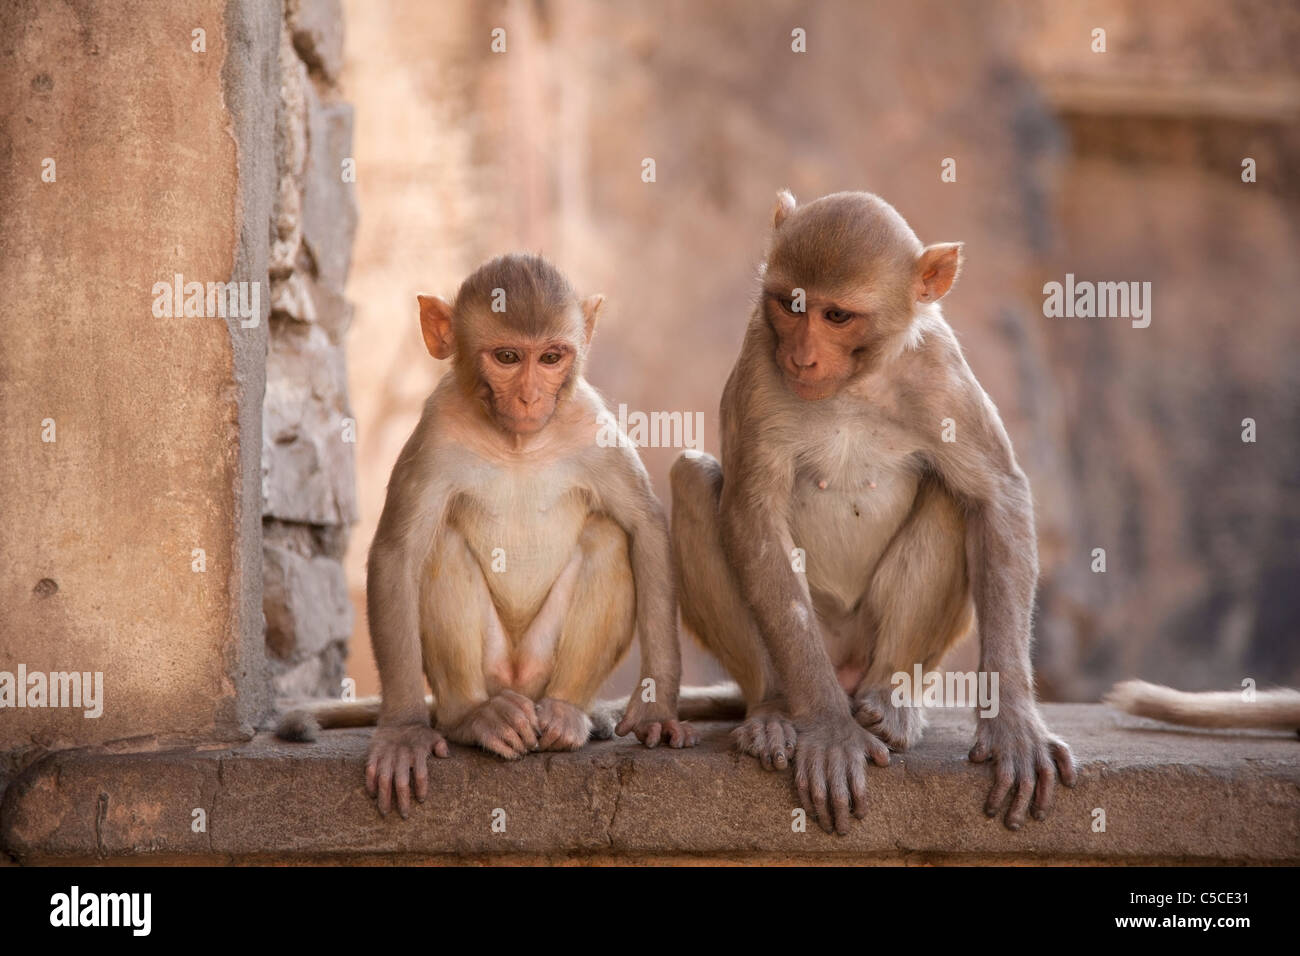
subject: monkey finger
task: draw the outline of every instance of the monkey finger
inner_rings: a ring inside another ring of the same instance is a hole
[[[690,725],[676,720],[668,720],[664,726],[670,748],[679,749],[685,746],[690,746],[687,742],[689,735]]]
[[[994,771],[994,784],[990,791],[985,808],[986,815],[990,817],[996,817],[1014,782],[1014,770],[1010,760],[1002,759],[995,762]]]
[[[559,739],[562,729],[558,721],[552,721],[544,726],[542,730],[542,735],[537,744],[536,749],[547,750]]]
[[[414,788],[414,795],[419,802],[423,803],[427,797],[428,787],[428,753],[421,748],[415,751],[413,765],[415,783]]]
[[[377,793],[378,809],[382,815],[387,815],[391,808],[391,797],[393,770],[393,761],[391,753],[387,752],[380,759],[378,770]]]
[[[529,698],[516,692],[507,690],[502,693],[501,697],[521,713],[528,724],[535,729],[540,727],[534,702]]]
[[[527,750],[523,741],[518,733],[512,727],[507,724],[500,727],[497,732],[498,737],[511,751],[511,757],[524,755]]]
[[[977,739],[968,755],[968,759],[972,762],[981,763],[986,761],[991,756],[991,748],[986,739]]]
[[[1070,747],[1062,740],[1053,738],[1048,745],[1055,764],[1060,774],[1061,780],[1067,787],[1075,787],[1077,783],[1077,773]]]
[[[808,812],[811,812],[812,805],[810,789],[810,782],[807,761],[801,758],[796,761],[795,778],[796,786],[801,806]]]
[[[396,793],[396,803],[399,814],[404,820],[408,817],[410,809],[410,778],[411,764],[410,751],[404,747],[399,750],[394,763],[394,786]]]
[[[1018,830],[1024,825],[1028,809],[1035,790],[1035,775],[1026,768],[1020,768],[1015,794],[1005,819],[1006,826],[1012,830]]]
[[[662,731],[662,725],[658,722],[653,722],[646,728],[644,737],[643,738],[638,730],[638,737],[641,737],[642,743],[649,749],[654,749],[660,742]]]
[[[509,722],[511,727],[519,737],[524,747],[528,750],[535,750],[538,746],[538,733],[522,712],[517,714]]]
[[[859,706],[854,715],[859,724],[866,727],[880,723],[883,719],[883,713],[880,709],[873,705],[868,703],[860,702]]]
[[[862,759],[854,759],[850,765],[850,778],[849,782],[853,803],[853,815],[859,819],[865,818],[867,810],[867,783],[866,762]]]
[[[832,817],[836,833],[843,835],[848,832],[851,810],[848,778],[849,772],[845,753],[837,747],[830,752],[827,763],[828,791]]]
[[[767,737],[765,744],[767,757],[765,763],[766,768],[781,770],[788,766],[788,760],[786,738],[785,732],[779,720],[770,720],[767,725],[765,731]]]
[[[372,754],[368,759],[365,774],[365,785],[367,792],[372,798],[376,796],[377,792],[377,757]]]
[[[519,759],[520,754],[499,734],[492,733],[484,736],[480,742],[483,748],[507,760]]]
[[[813,772],[810,779],[813,805],[812,810],[823,830],[828,833],[834,832],[834,823],[830,810],[828,799],[827,771],[826,761],[820,752],[815,759]]]
[[[1037,771],[1037,785],[1034,802],[1031,811],[1034,818],[1041,821],[1045,819],[1053,804],[1056,788],[1056,768],[1050,759],[1044,760],[1040,759]]]
[[[445,739],[439,736],[436,741],[433,747],[433,753],[440,758],[445,758],[450,755],[449,746]]]
[[[766,727],[761,722],[755,722],[752,728],[751,735],[753,752],[763,769],[770,771],[774,769],[773,764],[772,746],[769,740]]]
[[[867,747],[867,751],[872,761],[878,766],[884,767],[889,765],[890,759],[889,749],[880,739],[873,735],[869,735],[869,741]]]

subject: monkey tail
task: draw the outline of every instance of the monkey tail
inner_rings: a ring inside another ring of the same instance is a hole
[[[678,718],[682,720],[715,720],[740,719],[745,716],[746,705],[738,686],[733,683],[720,683],[703,687],[681,687],[678,698]],[[628,703],[627,699],[599,700],[590,708],[589,715],[593,722],[592,737],[598,740],[611,739],[614,735],[614,730],[621,719]]]
[[[380,697],[367,697],[355,701],[317,700],[305,702],[284,713],[277,725],[275,733],[280,739],[293,742],[314,742],[323,729],[375,726],[378,720]],[[746,711],[745,701],[737,685],[733,683],[721,683],[703,687],[683,687],[678,694],[678,717],[684,720],[722,720],[743,718]],[[627,700],[600,700],[590,708],[594,739],[610,739],[626,707]],[[426,701],[432,711],[434,699],[426,695]]]
[[[1189,726],[1212,728],[1256,728],[1300,730],[1300,691],[1284,689],[1258,691],[1253,701],[1245,701],[1239,691],[1191,693],[1136,680],[1117,683],[1104,698],[1103,702],[1132,714]]]
[[[380,697],[374,696],[359,699],[355,701],[323,700],[308,701],[288,711],[280,718],[275,733],[281,739],[294,742],[311,742],[316,740],[322,729],[376,726],[379,717]],[[432,697],[426,696],[426,701],[431,709],[433,702]]]
[[[679,693],[678,706],[678,715],[682,720],[713,720],[742,719],[746,712],[746,703],[738,685],[732,682],[724,682],[704,687],[682,687]]]

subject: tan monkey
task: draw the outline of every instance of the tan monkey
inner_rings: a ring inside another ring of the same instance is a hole
[[[1210,692],[1186,692],[1137,680],[1117,683],[1103,700],[1107,704],[1136,715],[1188,726],[1211,728],[1248,728],[1300,730],[1300,691],[1292,689],[1274,689],[1257,691],[1251,701],[1244,700],[1240,691]]]
[[[976,380],[937,304],[958,276],[960,244],[922,245],[901,215],[871,193],[836,193],[800,207],[785,191],[778,198],[760,295],[721,402],[722,461],[689,452],[674,463],[672,533],[683,622],[738,680],[748,715],[735,734],[738,747],[772,770],[793,763],[801,801],[826,830],[847,831],[850,816],[866,812],[866,759],[882,764],[922,734],[923,711],[891,705],[891,675],[934,666],[977,617],[981,636],[981,669],[999,674],[998,716],[978,720],[971,760],[992,760],[994,781],[984,809],[992,817],[1011,795],[1005,823],[1019,829],[1031,808],[1040,820],[1052,804],[1057,778],[1072,786],[1077,778],[1069,748],[1048,730],[1036,704],[1029,651],[1037,559],[1031,495],[998,413]]]
[[[314,715],[323,726],[378,722],[367,760],[366,785],[386,814],[394,792],[402,816],[409,811],[412,774],[418,800],[427,794],[427,755],[447,756],[447,741],[480,746],[509,760],[535,750],[573,750],[587,741],[594,725],[587,711],[598,688],[640,634],[642,680],[615,732],[633,732],[645,745],[693,746],[694,728],[677,719],[680,661],[666,519],[634,446],[599,439],[613,418],[582,372],[603,297],[578,299],[566,279],[541,257],[510,255],[491,260],[463,282],[453,305],[435,296],[419,296],[421,329],[427,349],[436,359],[454,358],[453,372],[443,377],[396,463],[368,562],[367,599],[370,631],[382,684],[382,704],[332,705]],[[311,736],[308,715],[287,717],[281,736]],[[422,682],[426,675],[433,692],[434,723]]]

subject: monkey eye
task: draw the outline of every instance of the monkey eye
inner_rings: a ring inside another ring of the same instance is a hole
[[[544,365],[555,365],[559,363],[563,357],[561,352],[557,351],[549,351],[542,354],[539,358],[540,363]]]
[[[843,310],[835,309],[826,309],[823,314],[825,319],[833,324],[840,325],[845,324],[854,317],[854,313]]]
[[[497,362],[503,365],[510,365],[517,364],[520,360],[520,354],[516,350],[510,349],[498,349],[493,353]]]

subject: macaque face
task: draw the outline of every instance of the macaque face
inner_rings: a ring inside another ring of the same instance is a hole
[[[555,412],[561,391],[570,378],[576,356],[573,345],[563,340],[522,340],[517,338],[498,340],[484,346],[477,354],[480,378],[489,389],[492,414],[499,426],[516,435],[530,435],[540,431],[548,424]]]
[[[901,216],[879,198],[863,193],[840,193],[797,207],[792,196],[783,193],[774,212],[774,237],[764,273],[763,310],[776,341],[774,360],[790,390],[802,400],[819,401],[835,395],[847,384],[876,366],[885,344],[910,328],[919,305],[941,299],[955,278],[960,260],[960,245],[952,242],[924,248]]]
[[[787,291],[770,287],[764,291],[764,306],[768,322],[777,339],[775,361],[790,389],[802,400],[816,401],[831,397],[860,371],[873,337],[875,314],[860,301],[845,301],[809,294],[806,289],[802,303]]]

